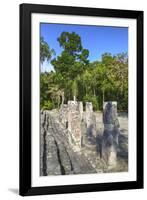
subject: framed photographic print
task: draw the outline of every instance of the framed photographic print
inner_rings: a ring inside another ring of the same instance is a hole
[[[143,188],[143,11],[136,11],[90,8],[26,4],[21,4],[20,7],[20,195],[34,195],[68,193],[131,189],[136,189]]]

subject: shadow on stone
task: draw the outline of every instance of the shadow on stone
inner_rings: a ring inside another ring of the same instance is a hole
[[[100,157],[101,159],[102,157],[102,137],[103,139],[102,135],[97,135],[96,140],[96,149],[97,153]]]
[[[119,145],[118,152],[118,156],[121,158],[128,160],[128,136],[126,135],[120,134],[118,139]]]

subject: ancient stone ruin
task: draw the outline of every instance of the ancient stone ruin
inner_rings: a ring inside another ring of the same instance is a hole
[[[74,146],[74,148],[78,150],[80,147],[81,149],[82,144],[89,143],[94,139],[91,138],[96,137],[96,122],[95,117],[93,111],[93,107],[91,102],[86,102],[85,109],[85,113],[83,116],[83,104],[82,102],[74,101],[68,101],[68,105],[64,104],[61,106],[59,114],[60,122],[64,124],[64,125],[68,130],[68,137],[70,144]],[[82,134],[85,133],[86,135]]]
[[[117,102],[104,102],[103,107],[103,113],[97,113],[93,111],[93,106],[91,102],[85,102],[85,112],[83,106],[83,102],[77,101],[68,101],[67,104],[62,104],[59,111],[55,110],[49,111],[45,111],[41,112],[41,135],[40,164],[40,175],[43,176],[49,175],[72,174],[80,174],[104,172],[110,171],[115,168],[116,169],[119,163],[118,159],[118,155],[122,155],[122,156],[127,158],[127,137],[120,133],[120,128],[117,111]],[[123,170],[127,168],[123,161],[123,166],[121,162],[120,164]]]

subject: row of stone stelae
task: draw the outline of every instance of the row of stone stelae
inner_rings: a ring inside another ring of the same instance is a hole
[[[97,135],[96,124],[96,120],[95,115],[93,111],[93,107],[91,102],[86,102],[85,109],[85,111],[83,111],[83,104],[82,102],[74,101],[68,101],[68,103],[66,104],[61,105],[61,107],[59,111],[59,119],[60,121],[65,127],[68,131],[68,138],[69,142],[74,149],[78,151],[82,148],[83,145],[86,145],[87,141],[90,146],[90,141],[96,140]],[[100,156],[106,163],[111,169],[112,166],[112,168],[116,166],[117,162],[117,148],[119,144],[118,143],[118,137],[120,133],[119,127],[119,123],[117,113],[117,102],[112,102],[108,101],[110,102],[104,102],[103,105],[103,127],[104,127],[102,135],[99,146],[99,150]]]

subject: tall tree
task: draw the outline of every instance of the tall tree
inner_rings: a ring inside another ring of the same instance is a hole
[[[42,36],[40,39],[40,61],[42,65],[45,60],[49,61],[51,59],[52,55],[55,55],[55,52],[52,48],[51,50],[48,44],[44,39]]]
[[[111,53],[103,53],[101,61],[96,61],[89,63],[88,58],[89,54],[88,50],[83,48],[81,39],[79,35],[75,33],[63,32],[58,39],[59,44],[62,48],[61,54],[51,61],[54,67],[55,71],[47,73],[48,72],[41,72],[41,109],[48,109],[59,108],[59,105],[65,103],[73,98],[84,102],[88,101],[92,102],[94,110],[102,109],[103,105],[103,101],[118,101],[118,110],[128,110],[128,57],[127,53],[122,53],[112,56]],[[51,50],[42,37],[41,42],[42,42],[41,46],[40,57],[42,63],[46,60],[50,60],[52,55]]]
[[[82,42],[80,36],[74,32],[71,33],[67,32],[62,32],[59,38],[57,39],[59,43],[60,47],[64,48],[63,49],[62,53],[55,59],[53,59],[51,63],[52,63],[56,72],[61,74],[64,79],[66,83],[66,86],[63,88],[67,90],[66,92],[65,90],[65,94],[68,90],[70,92],[69,97],[71,93],[72,94],[74,99],[76,98],[75,95],[77,96],[78,92],[77,89],[78,89],[76,81],[78,75],[83,73],[85,69],[89,62],[88,60],[89,52],[88,50],[83,48],[82,46]],[[67,89],[67,85],[71,88],[69,89],[68,87]]]

